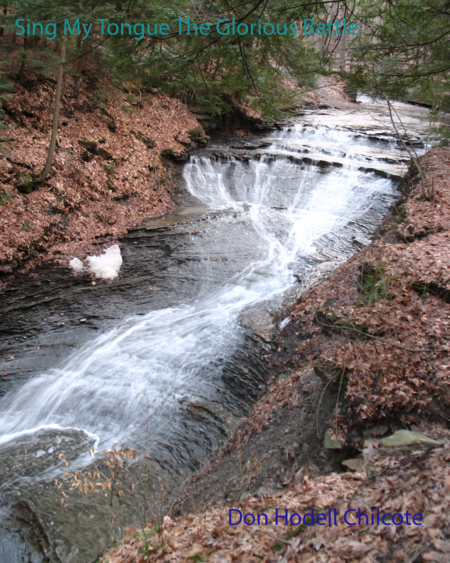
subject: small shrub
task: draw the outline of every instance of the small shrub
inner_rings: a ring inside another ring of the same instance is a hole
[[[113,161],[111,164],[107,164],[103,167],[104,171],[108,174],[114,174],[116,170],[116,165]]]
[[[361,295],[362,303],[368,305],[374,304],[380,298],[388,296],[388,286],[391,278],[385,276],[385,262],[379,262],[374,266],[370,264],[364,263],[360,266],[361,274],[359,287]]]
[[[407,214],[406,209],[404,204],[399,204],[394,208],[395,216],[395,220],[397,224],[399,224],[405,221]]]
[[[206,556],[203,554],[195,554],[195,555],[188,557],[187,556],[187,560],[192,561],[195,563],[200,563],[206,561]]]
[[[4,206],[6,203],[12,199],[12,197],[8,191],[6,189],[2,188],[1,187],[0,194],[0,205]]]

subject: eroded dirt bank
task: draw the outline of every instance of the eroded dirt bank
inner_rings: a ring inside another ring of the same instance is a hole
[[[278,354],[271,359],[275,377],[267,394],[260,400],[217,458],[184,486],[158,534],[150,525],[151,539],[142,540],[142,533],[131,530],[126,543],[103,558],[105,562],[176,561],[295,561],[446,561],[448,557],[449,450],[448,411],[450,288],[449,222],[450,216],[450,149],[436,148],[421,159],[427,180],[424,188],[413,169],[401,185],[403,195],[380,226],[372,242],[326,279],[301,297],[285,314],[288,319],[278,337]],[[421,525],[393,525],[350,526],[342,519],[346,510],[360,508],[368,513],[377,508],[384,514],[410,511],[422,515]],[[336,526],[274,525],[274,508],[305,514],[313,507],[323,511],[335,508],[339,517]],[[270,526],[228,525],[228,508],[240,508],[243,513],[268,512]]]

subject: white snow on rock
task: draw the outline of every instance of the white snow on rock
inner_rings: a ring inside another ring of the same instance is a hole
[[[119,271],[123,261],[121,255],[119,246],[116,244],[105,250],[103,254],[99,256],[90,256],[85,259],[88,264],[88,268],[96,277],[106,279],[112,279],[118,276]]]
[[[69,266],[75,271],[73,272],[80,272],[84,270],[84,266],[82,261],[79,259],[75,257],[69,262]]]
[[[100,256],[90,256],[85,259],[86,267],[85,267],[80,259],[74,257],[69,263],[69,264],[75,272],[80,272],[86,269],[97,277],[104,279],[112,279],[118,276],[119,271],[123,261],[121,256],[120,247],[116,244],[105,250]]]

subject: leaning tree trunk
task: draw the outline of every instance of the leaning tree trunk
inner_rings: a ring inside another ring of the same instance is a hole
[[[54,108],[52,128],[50,145],[48,151],[47,159],[43,170],[38,178],[38,182],[43,182],[49,174],[52,164],[55,152],[57,137],[61,95],[64,71],[66,49],[64,39],[61,45],[60,59],[57,82],[55,97],[55,104]]]

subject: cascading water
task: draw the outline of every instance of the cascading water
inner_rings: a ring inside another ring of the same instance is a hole
[[[33,452],[40,460],[50,456],[40,470],[27,471],[25,462],[18,460],[15,467],[23,466],[23,476],[31,476],[38,483],[56,474],[50,458],[64,440],[73,440],[76,433],[84,437],[69,461],[79,464],[87,463],[83,453],[96,442],[101,449],[126,446],[141,446],[150,429],[153,451],[161,465],[167,461],[175,472],[181,467],[195,470],[213,445],[196,421],[183,416],[183,404],[194,397],[224,405],[226,365],[246,337],[238,317],[248,307],[283,295],[296,281],[296,275],[307,270],[315,263],[344,260],[357,249],[352,238],[359,233],[368,234],[375,228],[396,196],[393,180],[363,170],[398,166],[398,152],[376,143],[364,134],[324,127],[296,126],[272,135],[269,147],[245,163],[231,154],[222,158],[207,155],[193,157],[184,167],[184,181],[189,192],[209,208],[220,211],[210,222],[210,228],[192,232],[186,245],[190,254],[195,256],[196,295],[180,305],[151,311],[141,316],[132,317],[83,346],[59,367],[33,378],[8,392],[0,401],[0,457],[3,450],[12,456]],[[313,156],[300,165],[298,156],[319,154],[329,166],[318,167]],[[191,271],[185,272],[180,260],[180,283],[189,283]],[[242,416],[242,411],[236,406],[235,416]],[[234,410],[228,398],[227,409]]]
[[[235,321],[244,307],[283,292],[294,282],[293,268],[315,252],[315,244],[321,237],[341,228],[350,220],[360,217],[378,196],[390,201],[393,197],[392,182],[357,170],[348,149],[352,140],[350,134],[340,131],[306,131],[296,128],[281,135],[284,148],[305,138],[326,144],[328,152],[347,154],[348,165],[325,172],[312,165],[302,168],[283,158],[273,160],[263,157],[245,164],[230,157],[226,162],[195,157],[186,165],[184,175],[189,192],[214,209],[223,208],[234,211],[220,220],[225,251],[234,237],[248,237],[257,248],[258,257],[220,286],[207,286],[195,300],[180,307],[152,311],[143,317],[131,318],[109,333],[102,335],[68,359],[65,365],[31,380],[2,399],[0,425],[2,432],[1,440],[6,441],[16,433],[52,425],[82,429],[97,436],[105,448],[134,444],[139,427],[150,425],[167,440],[170,433],[182,433],[182,428],[177,428],[176,412],[179,398],[184,395],[217,398],[216,388],[221,387],[220,370],[223,359],[230,355],[239,343],[241,330]]]

